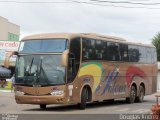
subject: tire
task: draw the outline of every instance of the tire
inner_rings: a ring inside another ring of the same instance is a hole
[[[40,104],[40,108],[42,109],[46,109],[46,104]]]
[[[140,85],[139,90],[138,96],[136,98],[136,102],[143,102],[145,93],[145,91],[144,87]]]
[[[83,88],[81,95],[81,103],[79,103],[79,109],[84,110],[86,108],[87,96],[88,98],[87,94],[88,92],[86,88]]]
[[[136,87],[135,86],[131,86],[130,95],[128,98],[126,98],[127,103],[131,104],[135,102],[136,96]]]

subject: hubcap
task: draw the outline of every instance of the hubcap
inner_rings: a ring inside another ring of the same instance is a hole
[[[131,101],[134,102],[135,100],[136,94],[134,89],[132,89],[131,94]]]
[[[140,95],[140,100],[142,101],[144,97],[144,93],[143,90],[141,90]]]

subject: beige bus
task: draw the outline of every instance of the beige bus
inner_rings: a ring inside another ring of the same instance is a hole
[[[53,104],[78,104],[80,109],[86,109],[86,103],[90,102],[108,100],[113,100],[119,98],[125,98],[128,103],[142,102],[145,95],[149,95],[155,93],[157,89],[157,58],[156,51],[155,47],[148,45],[132,43],[120,38],[116,37],[107,36],[96,34],[88,33],[70,34],[72,33],[64,34],[48,34],[41,34],[28,36],[22,39],[17,56],[15,80],[15,99],[18,104],[35,104],[40,105],[40,108],[46,108],[46,105]]]

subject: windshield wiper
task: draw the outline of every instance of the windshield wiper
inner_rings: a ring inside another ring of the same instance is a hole
[[[34,58],[34,56],[31,61],[29,66],[26,68],[24,76],[24,83],[28,83],[29,76],[31,76],[31,69],[33,64]],[[34,81],[33,80],[33,82],[34,82]]]
[[[45,72],[42,66],[42,64],[43,60],[42,62],[43,58],[41,58],[41,59],[38,72],[37,73],[37,83],[40,83],[40,79],[44,80],[48,83],[46,84],[49,84],[48,79],[48,77],[47,77]],[[40,75],[43,73],[43,76]]]
[[[40,63],[39,73],[41,73],[42,69],[42,57]]]
[[[31,74],[31,69],[33,64],[34,58],[34,56],[31,61],[31,63],[29,67],[29,74]]]

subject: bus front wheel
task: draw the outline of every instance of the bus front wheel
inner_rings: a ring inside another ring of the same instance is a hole
[[[127,99],[126,97],[126,101],[131,104],[135,102],[136,96],[136,87],[135,86],[131,86],[130,95]]]
[[[82,111],[83,110],[86,108],[87,96],[88,98],[87,94],[88,92],[86,88],[83,88],[81,95],[81,103],[79,103],[79,107]]]
[[[42,109],[46,109],[46,104],[40,104],[40,108]]]

